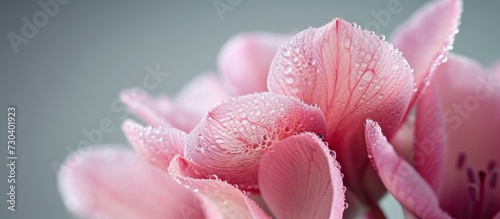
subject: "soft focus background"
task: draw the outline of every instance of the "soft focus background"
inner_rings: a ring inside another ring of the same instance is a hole
[[[9,32],[22,36],[23,16],[31,20],[42,10],[37,1],[21,1],[8,0],[0,2],[0,85],[0,138],[2,147],[0,151],[0,190],[2,199],[7,198],[7,154],[6,141],[7,107],[14,104],[17,108],[17,212],[7,211],[7,203],[3,200],[0,209],[0,218],[69,218],[73,217],[64,207],[57,188],[55,167],[63,162],[66,155],[76,150],[79,143],[87,139],[83,133],[98,128],[101,120],[111,120],[115,129],[111,132],[103,135],[102,143],[127,143],[119,127],[124,117],[122,112],[116,113],[111,109],[122,89],[141,85],[148,66],[154,69],[158,66],[162,72],[170,73],[152,93],[156,95],[163,93],[173,94],[195,75],[206,70],[216,71],[216,58],[219,50],[228,38],[240,32],[262,30],[286,33],[297,32],[310,26],[317,27],[337,16],[357,23],[364,27],[372,20],[380,25],[380,32],[388,36],[395,27],[422,5],[424,1],[399,0],[402,7],[402,13],[392,15],[388,23],[384,25],[377,21],[372,14],[387,9],[387,3],[394,0],[333,1],[321,0],[306,1],[274,0],[245,0],[219,16],[211,1],[152,1],[148,2],[96,1],[70,1],[58,9],[27,43],[19,45],[19,52],[15,52],[7,36]],[[459,34],[456,40],[454,52],[473,57],[487,66],[500,55],[500,33],[496,27],[500,18],[500,1],[466,1]],[[399,218],[401,213],[400,207],[387,197],[384,201],[385,212],[393,218]],[[216,0],[226,4],[227,0]]]

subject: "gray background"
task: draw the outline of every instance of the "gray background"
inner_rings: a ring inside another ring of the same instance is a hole
[[[72,218],[63,205],[56,186],[56,174],[50,164],[62,162],[66,155],[75,149],[78,142],[86,139],[81,130],[97,129],[99,121],[105,118],[112,119],[115,129],[112,133],[104,135],[103,143],[127,143],[119,127],[122,120],[121,115],[111,111],[110,105],[118,96],[120,90],[141,84],[147,67],[159,65],[161,70],[170,73],[158,89],[152,90],[153,94],[173,94],[194,75],[206,70],[216,70],[216,57],[220,48],[229,37],[243,31],[265,30],[286,33],[302,30],[310,26],[320,26],[337,16],[364,26],[374,19],[369,12],[386,9],[388,0],[328,1],[324,0],[304,1],[269,0],[263,1],[245,0],[232,11],[224,13],[224,20],[220,20],[211,1],[166,1],[132,2],[72,1],[65,5],[61,5],[57,14],[49,20],[27,44],[21,44],[19,53],[15,53],[6,36],[10,31],[20,35],[23,15],[29,19],[38,11],[42,10],[36,1],[10,1],[0,2],[0,84],[0,110],[4,114],[0,116],[1,161],[6,159],[6,110],[9,105],[17,106],[18,163],[17,168],[17,209],[15,213],[7,212],[5,200],[0,207],[0,218]],[[498,28],[500,1],[467,1],[454,51],[475,58],[487,66],[498,57],[500,33]],[[389,35],[396,25],[407,18],[415,9],[422,5],[423,1],[400,0],[403,11],[393,16],[389,24],[381,29],[381,33]],[[0,190],[6,200],[7,186],[7,167],[4,160],[0,166]],[[384,202],[390,215],[395,219],[400,212],[396,204],[389,200]]]

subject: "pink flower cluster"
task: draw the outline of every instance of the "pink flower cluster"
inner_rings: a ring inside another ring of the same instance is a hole
[[[136,152],[123,147],[109,146],[96,147],[84,155],[69,155],[59,174],[59,186],[66,206],[77,215],[92,218],[346,218],[354,217],[385,218],[378,204],[379,199],[388,191],[402,204],[406,218],[500,218],[500,64],[487,71],[469,58],[449,53],[458,30],[462,8],[461,0],[435,0],[428,3],[394,33],[389,42],[381,35],[362,29],[356,24],[337,18],[319,28],[310,28],[290,37],[268,33],[247,33],[235,36],[223,47],[218,60],[220,76],[205,74],[198,76],[174,98],[164,97],[153,98],[137,88],[121,92],[121,99],[148,127],[127,119],[123,124],[123,131]]]

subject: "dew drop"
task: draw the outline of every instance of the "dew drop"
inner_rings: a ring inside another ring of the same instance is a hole
[[[285,77],[284,80],[285,83],[288,84],[293,84],[294,80],[294,78],[292,77]]]
[[[374,74],[373,70],[368,70],[363,73],[365,74],[363,74],[361,79],[365,81],[371,81],[373,79],[374,75]]]
[[[350,38],[346,38],[344,42],[344,46],[347,48],[349,48],[351,44],[351,39]]]
[[[216,143],[220,144],[224,143],[224,140],[222,139],[216,139]]]
[[[284,74],[288,75],[289,74],[292,72],[293,68],[291,65],[286,65],[284,69]]]
[[[195,150],[198,152],[202,152],[203,150],[203,149],[202,145],[198,145],[200,144],[196,145]]]
[[[285,47],[282,51],[282,55],[285,57],[291,56],[290,55],[290,50],[289,50],[286,48]]]

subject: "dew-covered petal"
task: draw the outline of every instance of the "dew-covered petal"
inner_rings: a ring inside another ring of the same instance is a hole
[[[444,116],[441,106],[439,94],[435,86],[431,85],[427,89],[419,101],[417,106],[415,130],[415,145],[413,153],[413,164],[416,170],[430,185],[436,194],[440,194],[446,163],[447,146]]]
[[[74,213],[85,218],[186,218],[186,215],[195,215],[199,218],[217,218],[218,210],[211,207],[211,203],[206,203],[191,191],[178,184],[167,172],[153,167],[132,151],[119,147],[107,147],[96,147],[70,155],[64,163],[58,175],[59,186],[65,205]]]
[[[429,185],[415,170],[412,166],[398,156],[383,134],[379,125],[375,122],[368,119],[365,126],[366,130],[366,140],[368,153],[373,166],[377,171],[387,189],[402,205],[421,218],[450,218],[447,214],[442,211],[439,206],[439,202],[435,193]]]
[[[343,167],[346,185],[359,197],[365,197],[364,193],[368,188],[372,199],[377,199],[383,192],[383,188],[371,185],[366,189],[363,183],[370,184],[378,179],[369,166],[369,162],[366,155],[363,126],[365,119],[370,118],[380,121],[386,135],[391,137],[399,126],[406,111],[410,100],[413,88],[413,77],[411,69],[406,61],[391,44],[370,32],[359,28],[356,24],[352,24],[340,19],[335,20],[319,28],[310,28],[294,36],[282,47],[278,51],[271,66],[268,81],[268,87],[270,91],[298,97],[307,103],[317,104],[325,115],[327,123],[327,131],[326,140],[331,148],[337,152],[338,160]]]
[[[247,190],[257,190],[257,175],[259,162],[264,153],[273,147],[274,143],[291,135],[305,131],[309,131],[319,134],[324,134],[325,128],[324,116],[318,108],[305,104],[296,98],[272,93],[257,93],[234,98],[221,104],[209,111],[199,124],[189,135],[187,144],[184,153],[185,157],[197,167],[199,171],[207,176],[215,174],[220,178]]]
[[[132,146],[147,160],[153,164],[163,169],[169,166],[171,160],[174,156],[183,154],[183,151],[186,140],[187,134],[184,132],[172,127],[158,127],[154,128],[150,127],[144,127],[137,123],[131,120],[125,120],[122,126],[124,132]]]
[[[292,136],[276,143],[272,152],[266,153],[263,157],[259,169],[259,185],[262,196],[270,208],[277,218],[285,218],[289,219],[298,218],[341,218],[345,207],[345,188],[342,182],[342,178],[339,165],[331,154],[329,149],[315,133],[305,133],[298,135]]]
[[[403,55],[414,70],[416,90],[412,99],[413,104],[429,83],[434,71],[437,66],[446,60],[448,52],[452,48],[455,36],[458,32],[458,28],[462,11],[462,0],[435,0],[426,4],[419,10],[406,22],[400,25],[393,35],[391,41],[395,47],[402,51]]]
[[[171,124],[162,116],[162,113],[158,107],[154,99],[151,98],[147,92],[141,89],[137,88],[133,88],[122,91],[120,95],[120,99],[129,109],[131,111],[141,119],[152,126],[167,126]]]
[[[268,72],[273,58],[279,46],[284,43],[289,36],[263,32],[252,32],[239,34],[231,38],[223,47],[218,56],[218,69],[226,81],[231,93],[236,96],[265,91],[267,90],[266,85]]]
[[[500,208],[500,188],[497,183],[490,184],[494,178],[494,172],[499,172],[500,156],[500,83],[492,74],[488,74],[477,62],[462,56],[450,54],[449,60],[438,67],[432,82],[439,89],[440,99],[445,118],[448,149],[444,183],[440,197],[442,207],[453,216],[468,215],[473,211],[470,202],[476,199],[476,194],[480,194],[479,189],[479,172],[484,170],[485,176],[484,206],[490,206],[485,217],[490,219]]]
[[[184,185],[188,188],[202,195],[215,204],[225,218],[245,219],[246,218],[251,219],[270,218],[259,206],[238,188],[223,181],[218,178],[206,179],[202,179],[192,178],[193,174],[189,169],[189,164],[181,156],[177,156],[172,160],[168,169],[171,175],[180,183]]]

